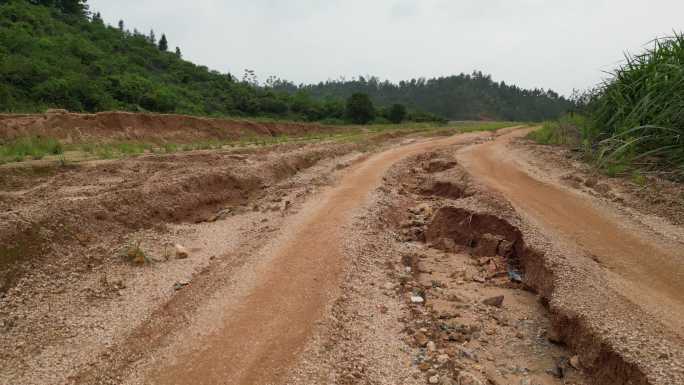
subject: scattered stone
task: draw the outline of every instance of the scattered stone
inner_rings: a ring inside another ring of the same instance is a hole
[[[429,341],[428,343],[427,341],[426,347],[429,352],[433,352],[437,350],[436,345],[433,341]]]
[[[510,269],[508,271],[508,276],[511,281],[515,283],[522,283],[523,281],[522,274],[516,270]]]
[[[428,383],[431,384],[439,384],[440,380],[438,376],[436,374],[428,379]]]
[[[442,365],[443,365],[448,362],[449,362],[450,358],[448,354],[442,354],[437,357],[437,362]]]
[[[502,307],[504,299],[504,298],[503,294],[499,296],[491,297],[486,299],[482,301],[483,304],[494,307]]]
[[[176,257],[179,259],[185,259],[189,257],[189,253],[186,248],[179,244],[175,244],[174,248],[175,248]]]
[[[508,384],[502,376],[495,370],[491,368],[488,368],[485,372],[486,377],[488,382],[492,385],[506,385]]]
[[[598,182],[598,179],[595,177],[591,177],[584,182],[584,183],[586,187],[592,188],[596,186]]]
[[[441,376],[439,384],[442,385],[456,385],[455,381],[451,378],[447,376]]]
[[[410,299],[412,303],[420,304],[424,303],[424,299],[422,296],[416,295],[411,295]]]
[[[458,385],[482,385],[482,382],[476,378],[473,374],[463,371],[462,371],[458,374],[457,381]]]
[[[428,217],[432,216],[433,212],[433,211],[432,207],[428,204],[426,203],[424,203],[417,206],[418,212],[423,215]]]
[[[178,291],[189,285],[190,283],[186,281],[182,281],[174,283],[173,287],[175,291]]]
[[[419,331],[420,332],[415,333],[414,338],[415,341],[417,345],[421,346],[421,347],[426,345],[428,343],[428,339],[424,333]]]
[[[476,362],[479,362],[479,360],[476,354],[462,347],[459,347],[459,351],[462,357],[464,357]]]
[[[484,277],[480,276],[474,276],[473,278],[472,276],[472,281],[480,283],[486,283],[486,279]]]
[[[570,366],[571,366],[575,369],[579,370],[580,368],[580,360],[578,355],[575,355],[571,357],[569,361]]]

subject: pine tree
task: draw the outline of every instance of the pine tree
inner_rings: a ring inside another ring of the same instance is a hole
[[[150,43],[155,44],[156,44],[156,37],[153,29],[151,29],[150,32],[148,39]]]
[[[182,58],[182,54],[180,48],[178,47],[175,48],[175,53],[178,58]]]
[[[124,22],[123,20],[119,20],[118,25],[119,30],[123,32],[124,30]]]
[[[159,39],[158,48],[162,51],[167,51],[168,49],[168,43],[165,34],[162,34],[160,41]]]

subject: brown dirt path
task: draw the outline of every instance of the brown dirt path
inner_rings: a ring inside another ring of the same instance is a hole
[[[555,231],[559,236],[600,261],[610,272],[609,279],[613,288],[638,306],[660,319],[675,332],[684,337],[684,257],[681,245],[674,245],[645,232],[638,232],[624,225],[623,220],[609,210],[604,210],[598,202],[592,202],[591,197],[572,192],[554,184],[536,179],[507,147],[512,140],[526,135],[531,129],[524,129],[510,132],[484,144],[470,147],[459,154],[459,160],[475,177],[504,194],[519,210],[532,218],[547,230]]]
[[[352,167],[336,186],[326,191],[320,200],[305,208],[306,213],[299,222],[289,230],[290,237],[273,249],[272,258],[261,271],[256,272],[256,281],[246,293],[235,293],[240,299],[223,322],[221,330],[204,342],[192,341],[196,349],[169,366],[160,367],[146,379],[146,383],[163,384],[267,384],[280,382],[285,371],[291,366],[311,334],[317,320],[321,318],[332,292],[337,288],[346,262],[344,244],[354,240],[344,239],[344,226],[349,223],[353,211],[363,205],[367,195],[380,185],[384,175],[391,166],[401,159],[443,146],[465,142],[486,134],[479,133],[462,135],[406,145],[376,155]]]

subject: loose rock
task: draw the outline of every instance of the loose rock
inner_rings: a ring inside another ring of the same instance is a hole
[[[482,382],[475,377],[475,376],[470,373],[463,371],[458,374],[457,381],[458,385],[482,385]]]
[[[184,259],[189,257],[189,253],[186,248],[179,244],[175,244],[175,249],[176,257],[179,259]]]
[[[488,298],[482,301],[483,304],[494,307],[502,307],[504,299],[503,295],[499,296],[497,296]]]
[[[571,357],[569,361],[569,364],[575,369],[580,369],[580,361],[578,356],[576,355],[572,357]]]

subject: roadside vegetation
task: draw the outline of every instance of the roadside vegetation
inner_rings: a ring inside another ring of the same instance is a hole
[[[42,112],[49,108],[65,109],[74,112],[122,111],[172,113],[202,116],[259,118],[300,121],[318,121],[328,124],[404,122],[409,121],[423,122],[466,119],[539,120],[557,117],[569,107],[569,102],[552,91],[524,89],[492,81],[491,77],[479,72],[440,79],[415,79],[395,84],[360,77],[356,80],[323,83],[315,86],[298,86],[272,77],[261,82],[251,69],[241,74],[220,73],[182,59],[181,47],[174,47],[172,37],[150,31],[131,30],[122,20],[115,26],[106,25],[100,14],[90,12],[85,0],[8,0],[0,2],[0,112]],[[374,107],[359,116],[350,111],[350,102],[359,95],[365,95]]]
[[[0,146],[0,163],[11,161],[22,161],[27,158],[34,159],[41,159],[48,155],[58,155],[63,153],[63,146],[58,140],[49,138],[26,137],[1,145]]]
[[[7,144],[0,144],[0,164],[36,160],[54,161],[59,163],[101,159],[118,159],[149,154],[159,155],[202,150],[215,150],[270,146],[291,143],[310,143],[324,141],[344,141],[361,142],[377,136],[389,134],[394,137],[414,134],[422,136],[442,136],[475,131],[490,131],[519,124],[514,122],[491,122],[465,121],[452,123],[430,122],[406,122],[399,124],[379,124],[334,126],[324,130],[297,135],[278,135],[274,136],[256,135],[245,136],[236,140],[219,140],[215,139],[178,143],[170,142],[126,141],[99,143],[76,143],[64,144],[53,138],[26,138],[17,140]]]
[[[554,121],[546,122],[540,130],[531,134],[531,138],[541,143],[571,145],[581,149],[587,158],[610,175],[642,173],[653,173],[673,179],[684,180],[684,34],[654,40],[652,47],[639,55],[627,56],[624,64],[615,70],[609,80],[576,100],[576,112]]]

